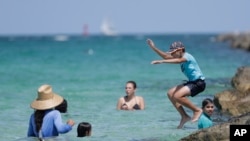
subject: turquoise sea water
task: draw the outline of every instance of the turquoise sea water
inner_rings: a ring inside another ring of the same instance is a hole
[[[6,141],[10,141],[26,137],[29,117],[33,111],[29,105],[37,95],[36,91],[39,86],[46,83],[52,85],[54,91],[67,99],[68,103],[68,113],[62,115],[64,122],[71,117],[76,123],[71,132],[60,135],[73,141],[77,140],[76,131],[78,122],[86,121],[91,123],[93,127],[92,136],[84,140],[103,141],[175,141],[197,130],[197,123],[187,123],[184,128],[180,130],[176,128],[179,123],[180,117],[166,96],[167,89],[186,80],[185,76],[181,73],[179,65],[169,64],[151,65],[150,62],[155,59],[161,59],[146,45],[146,39],[151,38],[160,49],[167,50],[170,43],[177,40],[182,41],[186,46],[186,51],[192,54],[197,60],[206,78],[207,83],[207,87],[205,91],[199,95],[191,99],[196,105],[201,106],[201,101],[207,97],[213,98],[213,95],[230,87],[230,80],[235,73],[238,67],[250,65],[250,53],[240,50],[230,48],[228,43],[221,43],[213,41],[216,34],[178,34],[173,35],[150,35],[109,37],[99,36],[91,36],[87,37],[77,36],[70,36],[66,41],[59,41],[55,40],[54,36],[6,37],[0,37],[0,73],[1,77],[0,82],[0,107],[1,111],[0,120],[0,126],[1,140]],[[118,111],[115,109],[118,98],[125,95],[124,88],[127,80],[136,80],[138,87],[136,94],[144,97],[147,108],[143,111]],[[215,125],[217,120],[220,116],[214,115]]]

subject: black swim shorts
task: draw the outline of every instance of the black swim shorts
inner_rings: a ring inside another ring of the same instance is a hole
[[[183,84],[185,86],[189,87],[189,88],[191,92],[191,96],[193,97],[205,90],[206,85],[205,80],[199,79],[198,79],[194,81],[189,81]]]

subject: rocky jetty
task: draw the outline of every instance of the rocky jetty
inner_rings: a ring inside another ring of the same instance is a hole
[[[239,67],[236,73],[231,80],[232,89],[228,90],[226,90],[215,95],[214,98],[214,102],[217,108],[221,110],[221,112],[225,114],[229,114],[233,116],[239,116],[246,113],[250,112],[250,67],[241,67],[240,69]]]
[[[225,114],[230,116],[229,120],[226,122],[219,124],[213,126],[209,128],[198,130],[195,132],[184,138],[180,139],[180,141],[229,141],[230,124],[231,125],[250,125],[250,67],[244,66],[246,67],[242,67],[238,68],[236,74],[232,77],[231,81],[232,89],[228,90],[215,94],[214,99],[214,103],[221,113]]]
[[[232,46],[230,47],[243,49],[250,52],[250,32],[238,33],[240,32],[236,32],[234,33],[228,33],[222,34],[218,36],[217,36],[216,40],[222,42],[229,42],[230,44]]]
[[[229,121],[221,124],[216,125],[206,129],[202,129],[195,132],[188,136],[181,139],[179,140],[182,141],[230,141],[230,125],[250,125],[250,113],[249,113],[236,117],[231,118]]]

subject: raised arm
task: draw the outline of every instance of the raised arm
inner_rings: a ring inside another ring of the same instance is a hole
[[[147,39],[147,43],[151,48],[152,49],[160,56],[164,59],[169,59],[173,58],[170,52],[164,52],[159,49],[155,46],[153,41],[151,39]]]

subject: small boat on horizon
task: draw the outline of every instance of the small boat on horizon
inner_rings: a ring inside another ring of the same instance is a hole
[[[70,38],[66,35],[56,35],[55,37],[54,35],[54,40],[57,41],[66,41]]]
[[[100,27],[101,33],[106,36],[117,36],[118,34],[115,28],[114,27],[114,26],[110,20],[106,18],[104,18]]]

